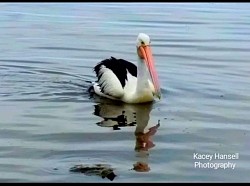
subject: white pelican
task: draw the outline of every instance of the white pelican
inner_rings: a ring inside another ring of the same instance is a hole
[[[106,59],[102,61],[94,67],[94,70],[98,79],[96,82],[93,82],[93,88],[95,93],[100,96],[115,100],[119,100],[128,103],[137,103],[150,102],[154,100],[154,95],[160,99],[161,95],[157,72],[156,72],[152,54],[150,44],[150,37],[143,33],[139,33],[136,41],[136,45],[138,57],[138,68],[132,63],[122,59],[117,59],[113,57]]]

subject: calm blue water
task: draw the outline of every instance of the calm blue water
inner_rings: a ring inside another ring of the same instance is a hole
[[[69,172],[70,167],[79,164],[91,164],[101,163],[111,165],[117,175],[113,182],[176,182],[182,181],[201,182],[249,182],[250,160],[250,52],[250,3],[158,3],[154,4],[122,3],[14,3],[0,3],[0,9],[0,182],[111,182],[98,176],[87,176],[83,174]],[[90,96],[87,92],[89,82],[95,80],[92,67],[101,60],[112,56],[136,62],[135,40],[139,32],[147,33],[151,37],[154,56],[160,80],[163,97],[161,101],[144,105],[134,105],[120,104]],[[227,154],[239,153],[239,160],[194,160],[194,153],[205,154],[212,154],[216,153]],[[235,163],[236,167],[223,169],[201,168],[193,166],[198,161],[205,163]],[[114,131],[112,126],[118,124],[117,118],[123,114],[127,119],[127,126]],[[146,172],[139,172],[132,169],[137,162],[144,162],[151,169]],[[148,130],[157,124],[159,119],[160,127],[153,132]],[[144,141],[149,145],[142,149]]]

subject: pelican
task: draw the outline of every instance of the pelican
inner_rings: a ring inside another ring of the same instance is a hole
[[[160,99],[161,95],[159,82],[153,59],[150,43],[151,43],[150,38],[147,34],[139,33],[136,42],[136,48],[138,59],[137,66],[130,62],[123,59],[117,59],[113,57],[104,60],[99,63],[94,67],[94,71],[98,81],[92,82],[94,93],[100,96],[115,100],[119,100],[128,103],[139,103],[150,102],[154,101],[154,97],[158,97]]]

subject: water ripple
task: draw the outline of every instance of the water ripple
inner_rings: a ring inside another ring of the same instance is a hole
[[[90,3],[83,4],[69,3],[47,3],[33,4],[5,3],[0,5],[1,38],[0,47],[0,124],[0,182],[111,182],[98,176],[88,176],[70,173],[69,168],[77,164],[89,164],[104,163],[113,166],[118,176],[113,182],[150,182],[209,181],[249,182],[249,140],[250,132],[249,127],[250,93],[249,46],[250,22],[249,4],[205,3]],[[136,35],[141,32],[150,34],[156,67],[160,79],[162,99],[151,104],[139,105],[130,105],[101,98],[88,92],[88,88],[95,79],[93,68],[99,61],[111,56],[136,61]],[[236,169],[219,170],[194,168],[193,152],[202,153],[240,153],[240,159],[236,160]],[[138,172],[132,168],[139,162],[143,162],[151,169],[147,172]]]

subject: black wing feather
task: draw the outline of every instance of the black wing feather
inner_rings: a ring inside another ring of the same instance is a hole
[[[125,85],[125,81],[127,80],[127,69],[131,75],[137,77],[137,66],[132,63],[128,61],[121,59],[117,59],[111,56],[111,58],[110,59],[106,59],[97,64],[94,68],[94,70],[99,81],[102,75],[103,74],[99,74],[100,69],[103,64],[106,68],[107,68],[111,69],[117,77],[121,83],[122,87],[126,86]],[[100,86],[102,90],[105,88],[100,85]]]

